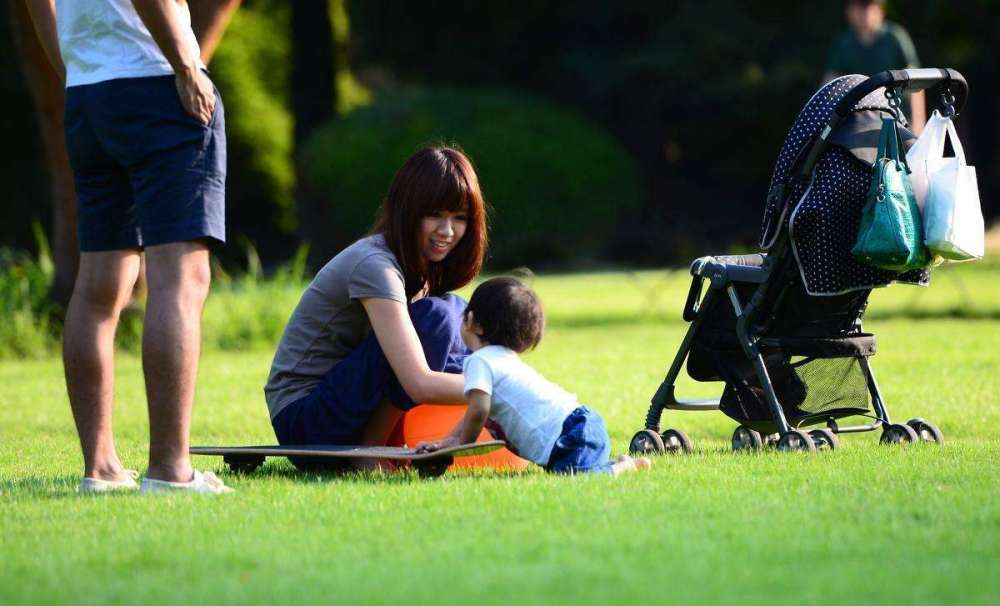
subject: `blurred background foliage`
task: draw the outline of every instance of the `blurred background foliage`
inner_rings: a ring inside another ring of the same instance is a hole
[[[432,141],[460,146],[474,159],[484,192],[492,209],[491,260],[495,266],[514,267],[529,259],[544,259],[549,263],[594,262],[613,233],[619,216],[637,211],[644,200],[632,158],[614,138],[576,112],[537,97],[500,90],[443,88],[399,90],[318,130],[302,154],[303,178],[330,203],[329,223],[345,244],[372,226],[383,193],[398,167],[419,147]]]
[[[338,0],[327,2],[335,57],[332,77],[335,89],[330,120],[299,142],[295,136],[293,52],[292,12],[304,4],[275,0],[243,0],[209,68],[226,101],[230,153],[228,215],[231,244],[219,252],[224,267],[246,269],[246,248],[252,248],[265,268],[278,266],[295,255],[311,222],[315,263],[365,232],[396,167],[421,144],[436,141],[454,142],[468,151],[479,168],[487,196],[496,209],[490,268],[592,266],[596,263],[676,264],[702,253],[754,246],[768,178],[778,149],[795,114],[820,83],[832,39],[845,27],[842,2],[685,1],[641,2],[633,0],[426,2]],[[909,29],[924,65],[956,67],[968,77],[973,97],[959,124],[968,155],[977,163],[985,214],[995,217],[1000,179],[997,109],[1000,45],[1000,3],[987,0],[890,2],[889,17]],[[0,209],[0,247],[39,252],[31,222],[50,225],[47,179],[30,100],[7,38],[0,42],[0,133],[9,150],[0,168],[7,198]],[[295,202],[305,189],[321,198],[316,215],[303,217]]]

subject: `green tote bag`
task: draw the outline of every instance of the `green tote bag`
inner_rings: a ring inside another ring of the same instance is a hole
[[[923,230],[920,212],[909,179],[909,168],[901,149],[901,141],[894,118],[887,117],[883,119],[871,186],[868,192],[857,240],[851,252],[858,261],[884,269],[900,272],[925,267],[930,261],[928,252],[923,243]]]

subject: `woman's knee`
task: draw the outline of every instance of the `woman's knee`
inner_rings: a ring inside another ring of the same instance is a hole
[[[409,309],[411,320],[422,342],[427,338],[446,338],[450,340],[458,337],[464,311],[467,305],[466,301],[456,295],[449,294],[439,297],[426,297],[410,304]]]

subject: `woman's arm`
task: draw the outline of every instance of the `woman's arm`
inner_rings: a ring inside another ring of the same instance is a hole
[[[465,404],[463,376],[459,374],[436,372],[428,366],[421,343],[404,304],[394,300],[379,298],[362,298],[361,301],[377,339],[389,363],[405,392],[415,402],[454,404]]]

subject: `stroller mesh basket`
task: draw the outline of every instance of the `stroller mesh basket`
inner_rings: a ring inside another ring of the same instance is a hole
[[[772,351],[765,345],[764,358],[772,384],[784,411],[790,426],[799,427],[821,423],[833,418],[869,414],[872,402],[865,373],[860,358],[874,354],[874,336],[865,334],[841,339],[827,339],[825,344],[810,339],[807,355],[791,355],[788,348]],[[726,383],[720,402],[720,410],[730,417],[759,432],[772,433],[776,428],[763,388],[751,364],[743,356],[739,363],[729,363],[724,372]]]

